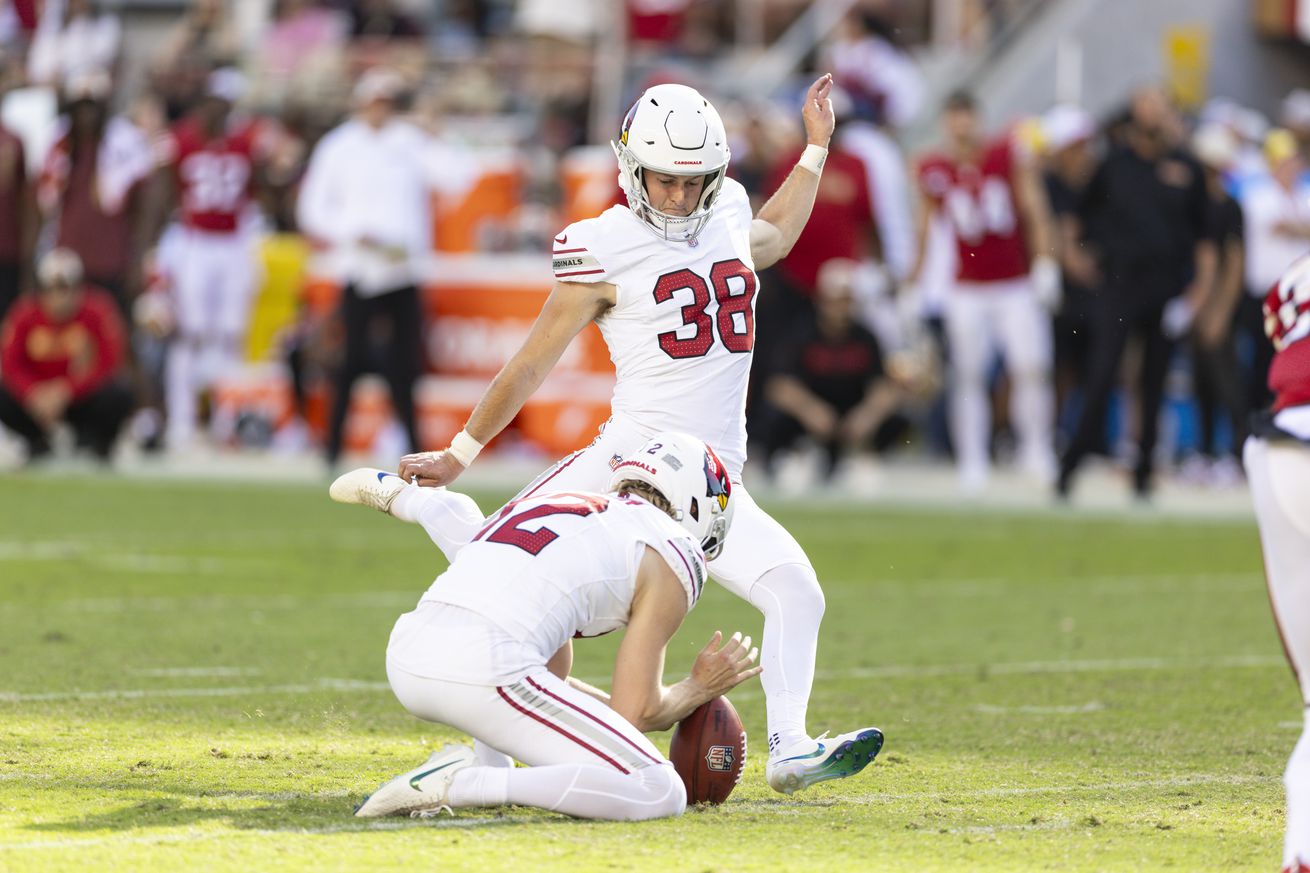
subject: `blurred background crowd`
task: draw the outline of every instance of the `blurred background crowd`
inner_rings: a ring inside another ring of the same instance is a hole
[[[391,459],[410,448],[439,449],[459,430],[486,382],[523,338],[550,285],[549,240],[564,226],[621,202],[609,144],[629,103],[648,85],[672,80],[698,87],[719,109],[731,134],[732,173],[761,204],[791,169],[804,144],[798,99],[816,72],[833,72],[838,126],[811,222],[790,256],[762,277],[749,427],[756,471],[794,489],[834,480],[859,490],[878,464],[904,457],[955,465],[962,490],[979,491],[998,465],[1066,495],[1090,456],[1121,466],[1142,497],[1163,474],[1214,489],[1241,485],[1240,446],[1250,414],[1268,403],[1260,297],[1310,242],[1310,7],[1301,0],[1161,0],[1148,8],[1122,0],[10,0],[0,17],[0,436],[15,464],[86,455],[104,461],[270,451],[339,460],[349,453]],[[587,331],[496,447],[504,454],[555,457],[586,443],[607,414],[613,372],[597,332]]]

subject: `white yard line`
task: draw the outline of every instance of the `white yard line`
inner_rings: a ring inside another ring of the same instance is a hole
[[[185,843],[219,839],[230,840],[249,835],[282,839],[298,835],[327,835],[331,834],[432,828],[439,829],[460,829],[528,823],[541,820],[535,816],[460,816],[444,817],[421,821],[344,822],[339,825],[292,829],[241,829],[210,832],[191,832],[150,835],[110,835],[80,839],[68,838],[0,843],[0,852],[49,849],[70,850],[103,846],[140,844],[148,845]]]
[[[121,700],[155,698],[224,697],[318,693],[328,691],[360,691],[373,692],[390,690],[386,682],[341,679],[321,679],[312,683],[254,686],[124,689],[89,691],[78,690],[30,693],[0,692],[0,703],[14,703],[77,700]]]
[[[170,667],[129,669],[127,672],[137,676],[175,678],[173,677],[198,678],[232,677],[260,675],[263,671],[259,668],[228,667],[214,666],[200,666],[196,667]]]
[[[1204,658],[1146,658],[925,665],[893,665],[818,672],[818,680],[935,677],[957,675],[1008,675],[1146,671],[1206,669],[1251,669],[1284,668],[1286,663],[1281,657],[1245,655]],[[364,680],[325,678],[309,683],[251,686],[152,688],[97,690],[71,690],[29,693],[25,692],[0,691],[0,703],[16,703],[73,700],[103,700],[297,694],[342,691],[380,692],[390,690],[387,682]],[[606,682],[610,677],[578,677],[587,682]],[[1057,711],[1059,707],[1029,707],[1033,711]]]

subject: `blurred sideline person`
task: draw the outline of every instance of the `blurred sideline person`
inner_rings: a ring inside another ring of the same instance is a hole
[[[382,785],[355,812],[360,817],[437,812],[442,809],[520,804],[587,819],[637,820],[680,815],[687,805],[682,780],[642,731],[666,730],[699,706],[761,672],[749,639],[736,634],[720,648],[718,632],[697,658],[688,678],[668,688],[662,681],[666,646],[704,589],[707,558],[720,550],[730,529],[734,505],[733,487],[721,462],[703,442],[683,434],[660,433],[614,470],[604,493],[542,493],[505,506],[424,593],[416,609],[397,621],[387,649],[387,677],[400,703],[415,716],[468,732],[504,755],[499,766],[477,764],[471,747],[448,744],[421,766]],[[433,494],[390,473],[364,468],[343,475],[330,487],[333,500],[370,506],[406,520],[425,523],[421,508]],[[616,656],[611,694],[566,677],[574,636],[596,636],[622,628],[626,629]]]
[[[56,248],[43,257],[37,268],[38,292],[18,300],[0,328],[0,422],[25,440],[29,461],[40,460],[51,454],[51,437],[56,426],[64,421],[73,427],[78,447],[89,449],[98,460],[107,461],[122,425],[132,410],[132,393],[121,382],[125,351],[125,330],[117,305],[108,292],[84,284],[80,259],[69,249]]]
[[[37,188],[37,201],[42,218],[53,225],[54,245],[72,250],[81,259],[85,280],[112,294],[126,318],[137,291],[137,265],[143,252],[148,182],[154,167],[154,155],[146,135],[129,118],[111,113],[112,81],[107,73],[94,72],[75,75],[63,90],[63,113],[56,127],[54,141],[45,155]]]
[[[826,454],[825,477],[830,479],[844,456],[870,447],[880,450],[888,446],[896,433],[893,416],[900,401],[900,392],[885,372],[881,349],[873,334],[856,322],[855,272],[859,266],[851,260],[832,259],[819,268],[815,319],[796,327],[779,341],[776,359],[765,395],[778,414],[765,430],[763,438],[765,468],[772,470],[775,455],[807,434]]]
[[[376,67],[362,75],[354,91],[356,115],[325,135],[312,153],[301,187],[296,215],[301,229],[317,246],[327,249],[329,270],[343,284],[341,310],[345,335],[344,359],[336,377],[326,454],[329,465],[336,465],[341,452],[353,385],[365,372],[380,372],[389,384],[393,405],[413,452],[420,449],[416,427],[414,387],[422,368],[421,330],[422,320],[419,293],[422,259],[431,244],[430,188],[423,158],[428,139],[416,126],[396,118],[397,103],[404,90],[404,81],[392,71]],[[379,356],[373,346],[380,333],[385,335],[385,351]]]
[[[1095,311],[1095,344],[1085,400],[1074,435],[1061,460],[1056,492],[1061,500],[1069,496],[1075,474],[1087,455],[1100,444],[1107,406],[1118,379],[1121,361],[1130,335],[1140,336],[1143,344],[1140,384],[1139,442],[1133,477],[1133,491],[1139,499],[1150,496],[1159,413],[1173,340],[1184,333],[1214,280],[1215,250],[1209,234],[1210,207],[1201,166],[1172,141],[1173,109],[1158,88],[1143,88],[1133,96],[1130,119],[1123,131],[1124,144],[1113,149],[1100,163],[1086,191],[1079,214],[1083,238],[1096,254],[1103,283]]]
[[[1266,406],[1273,400],[1266,383],[1273,351],[1265,336],[1262,303],[1267,290],[1283,276],[1288,267],[1310,248],[1310,182],[1305,178],[1306,164],[1298,152],[1295,138],[1286,130],[1274,130],[1265,138],[1263,152],[1265,171],[1247,179],[1240,192],[1244,220],[1246,257],[1246,290],[1238,309],[1238,329],[1252,355],[1252,365],[1246,379],[1247,399],[1252,410]]]
[[[1012,383],[1011,417],[1018,441],[1018,466],[1026,473],[1048,483],[1054,476],[1051,312],[1059,303],[1060,281],[1046,196],[1032,159],[1008,136],[990,143],[983,139],[975,97],[965,91],[949,96],[942,117],[945,144],[942,153],[925,155],[918,167],[920,202],[917,236],[919,256],[908,280],[911,287],[920,279],[931,221],[938,212],[949,219],[958,248],[957,279],[946,300],[945,324],[951,375],[951,421],[960,485],[965,494],[983,489],[989,475],[990,409],[988,387],[991,363],[999,350]]]
[[[1093,340],[1092,310],[1095,305],[1095,287],[1099,282],[1095,263],[1081,243],[1077,214],[1083,193],[1095,168],[1093,146],[1097,131],[1092,117],[1080,108],[1063,104],[1050,109],[1042,118],[1042,133],[1048,156],[1045,177],[1062,280],[1061,302],[1053,317],[1056,412],[1061,426],[1068,421],[1067,416],[1088,376]]]
[[[24,146],[20,137],[0,123],[0,321],[17,298],[23,287],[35,240],[36,223],[31,208],[31,190],[28,180]]]
[[[161,268],[171,276],[177,328],[168,352],[165,373],[167,417],[167,444],[171,450],[185,449],[195,437],[198,395],[232,372],[241,361],[256,284],[254,234],[258,224],[255,197],[261,183],[260,124],[232,111],[244,92],[244,78],[233,68],[223,68],[210,73],[204,98],[192,115],[177,124],[165,145],[157,190],[167,191],[167,207],[176,200],[179,227],[167,230],[159,245]]]
[[[596,490],[605,486],[610,470],[657,431],[682,430],[715,445],[732,480],[737,501],[734,541],[713,563],[714,579],[764,613],[762,673],[768,723],[767,782],[785,794],[827,779],[851,775],[841,762],[842,744],[869,736],[868,728],[817,741],[805,729],[824,600],[813,566],[797,541],[754,502],[739,482],[746,453],[744,405],[755,342],[756,273],[780,261],[798,238],[813,205],[834,123],[827,75],[808,88],[802,112],[809,145],[784,183],[754,216],[744,187],[725,175],[730,156],[724,126],[713,106],[693,88],[660,84],[645,91],[628,112],[615,148],[627,204],[566,227],[556,238],[552,264],[556,282],[525,343],[493,380],[464,428],[446,451],[405,456],[398,467],[402,477],[437,487],[451,482],[471,464],[479,451],[512,420],[581,330],[595,320],[618,370],[611,418],[591,445],[568,456],[529,485],[520,496],[559,490]],[[441,549],[452,556],[486,524],[480,511],[466,496],[435,492],[445,514]]]
[[[1200,433],[1197,455],[1183,462],[1184,478],[1217,485],[1232,484],[1242,480],[1238,460],[1247,430],[1248,409],[1233,339],[1233,328],[1244,285],[1244,233],[1242,208],[1225,190],[1223,173],[1235,164],[1239,146],[1231,132],[1217,125],[1202,125],[1192,138],[1192,150],[1203,168],[1210,211],[1210,231],[1216,247],[1216,263],[1212,284],[1197,310],[1189,338]],[[1231,451],[1221,458],[1217,448],[1218,425],[1226,416],[1232,433]]]
[[[1283,873],[1305,873],[1310,870],[1310,499],[1310,355],[1310,257],[1302,257],[1290,268],[1267,295],[1263,304],[1268,332],[1275,351],[1268,384],[1275,397],[1271,411],[1245,443],[1244,460],[1258,521],[1269,595],[1278,631],[1300,688],[1306,724],[1284,773],[1287,815]]]

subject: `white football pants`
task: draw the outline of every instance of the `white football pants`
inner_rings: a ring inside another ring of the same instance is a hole
[[[992,283],[957,283],[946,300],[945,324],[949,348],[951,379],[951,430],[961,484],[968,489],[984,484],[990,467],[988,448],[991,426],[988,378],[995,354],[1000,351],[1011,381],[1011,417],[1018,441],[1020,469],[1045,481],[1053,480],[1056,469],[1053,438],[1054,400],[1051,378],[1053,339],[1049,315],[1044,311],[1026,278]]]
[[[1306,724],[1283,775],[1288,802],[1284,865],[1297,870],[1296,861],[1310,865],[1310,447],[1295,442],[1273,443],[1253,436],[1244,443],[1244,460],[1258,521],[1269,595],[1277,628],[1293,670],[1299,681]]]
[[[818,632],[825,607],[824,596],[807,555],[787,530],[758,506],[736,476],[733,481],[734,520],[722,554],[710,564],[711,575],[728,590],[755,606],[765,615],[761,651],[770,751],[785,749],[807,738],[806,717],[815,671]],[[519,494],[520,499],[535,493],[578,491],[603,492],[610,481],[612,458],[625,456],[644,444],[646,437],[621,422],[611,421],[591,445],[570,455],[547,470]],[[407,487],[392,505],[392,515],[421,525],[449,560],[486,524],[484,515],[470,498],[453,490]]]
[[[215,233],[186,228],[171,228],[159,249],[160,269],[171,277],[176,320],[176,333],[166,358],[165,395],[168,418],[167,434],[170,445],[183,445],[194,435],[197,410],[197,393],[234,370],[239,364],[248,325],[255,282],[254,248],[248,233]]]
[[[440,674],[444,664],[461,660],[459,639],[467,634],[470,612],[456,609],[448,610],[452,628],[448,651],[442,651],[442,635],[430,632],[444,620],[441,605],[427,604],[437,617],[428,619],[421,634],[405,634],[400,619],[388,650],[387,671],[392,690],[405,709],[421,719],[451,726],[530,766],[523,768],[472,765],[455,777],[447,800],[453,808],[513,804],[533,806],[581,818],[637,820],[680,815],[686,807],[685,789],[674,769],[646,737],[611,708],[550,674],[544,665],[507,684],[470,684],[417,675],[398,665],[431,664],[431,672]],[[489,624],[488,633],[503,633]]]

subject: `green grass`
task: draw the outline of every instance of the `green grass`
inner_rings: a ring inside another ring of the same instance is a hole
[[[419,528],[327,501],[325,488],[0,478],[0,870],[758,870],[1269,870],[1278,867],[1282,824],[1281,770],[1300,726],[1297,696],[1269,618],[1253,523],[1062,515],[776,509],[814,559],[829,599],[809,726],[839,732],[872,722],[887,732],[886,750],[865,774],[786,799],[763,783],[763,700],[756,682],[732,694],[756,748],[740,787],[725,806],[646,824],[583,823],[520,808],[462,812],[454,819],[365,823],[349,816],[357,798],[455,735],[405,714],[385,688],[383,654],[389,629],[444,565]],[[684,668],[713,628],[760,633],[760,614],[713,585],[670,648],[669,669]],[[576,673],[595,678],[607,674],[615,640],[579,644]]]

